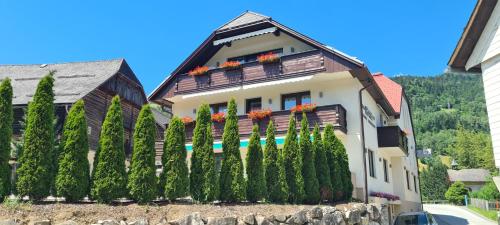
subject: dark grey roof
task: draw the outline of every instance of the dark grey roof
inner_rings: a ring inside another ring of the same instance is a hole
[[[55,78],[54,90],[55,94],[55,103],[73,103],[98,87],[110,78],[117,74],[124,62],[123,58],[110,60],[87,62],[62,63],[50,64],[12,65],[0,65],[0,80],[7,77],[11,78],[14,93],[13,104],[18,105],[26,104],[32,99],[38,83],[40,79],[51,71],[55,70],[54,78]]]
[[[486,182],[489,177],[490,177],[490,173],[488,170],[484,169],[471,169],[453,170],[449,169],[447,172],[450,180],[452,182],[460,181],[465,182]]]
[[[155,107],[151,107],[151,111],[152,111],[154,117],[157,124],[164,129],[166,128],[166,124],[167,124],[170,122],[171,116],[167,115],[169,113],[165,112],[161,112],[160,110],[162,110]]]
[[[222,26],[218,29],[216,30],[223,30],[230,29],[242,26],[243,25],[250,24],[267,19],[271,18],[254,12],[248,11],[246,11],[246,12],[235,18]]]

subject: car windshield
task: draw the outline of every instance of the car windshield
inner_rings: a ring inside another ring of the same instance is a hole
[[[419,215],[404,215],[398,216],[394,224],[395,225],[428,225],[427,219],[425,215],[421,214]]]

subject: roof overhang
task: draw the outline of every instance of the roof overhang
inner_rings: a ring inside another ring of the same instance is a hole
[[[467,70],[465,66],[475,47],[496,5],[498,0],[478,0],[466,26],[448,62],[448,66],[453,70],[465,71]],[[477,72],[481,70],[480,69],[479,64],[469,69],[473,72]]]

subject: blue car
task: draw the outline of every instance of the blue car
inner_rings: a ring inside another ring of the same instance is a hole
[[[419,211],[421,212],[413,212],[403,213],[397,216],[395,220],[394,225],[439,225],[430,213],[423,211]]]

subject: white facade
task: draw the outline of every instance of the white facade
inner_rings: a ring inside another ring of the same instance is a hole
[[[474,49],[466,64],[466,69],[468,70],[475,66],[480,65],[482,72],[484,87],[487,110],[489,119],[489,123],[496,166],[500,169],[500,32],[499,28],[500,18],[500,4],[497,3]]]

